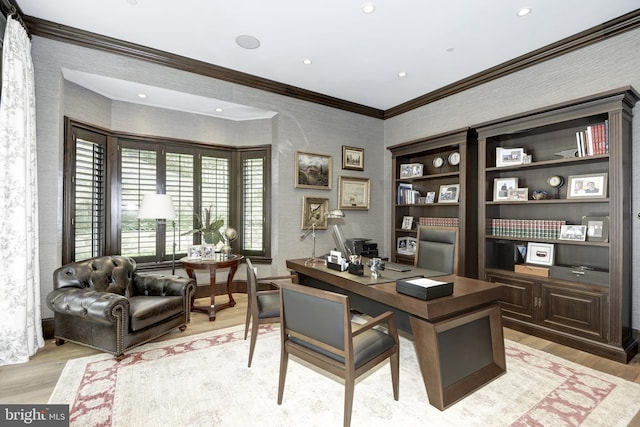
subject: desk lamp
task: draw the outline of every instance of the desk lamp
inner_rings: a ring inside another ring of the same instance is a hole
[[[311,229],[309,229],[304,233],[300,235],[300,240],[302,241],[306,239],[310,234],[312,237],[312,257],[305,262],[307,265],[311,264],[315,264],[320,262],[324,262],[324,260],[316,258],[315,251],[315,239],[316,241],[315,229],[316,223],[319,221],[314,220],[311,225]],[[343,211],[339,209],[335,209],[330,211],[326,212],[322,215],[328,218],[328,219],[343,218],[345,215]],[[335,224],[334,227],[338,227]]]
[[[175,223],[176,213],[174,209],[172,198],[170,195],[162,194],[145,194],[139,208],[138,215],[138,219],[155,219],[157,224],[167,224],[167,220],[171,220],[173,228],[172,274],[175,275],[175,264],[176,236]]]

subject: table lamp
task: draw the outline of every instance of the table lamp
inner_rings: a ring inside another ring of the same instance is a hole
[[[155,219],[157,224],[166,224],[170,219],[173,227],[172,264],[172,275],[175,275],[175,253],[176,247],[175,232],[176,234],[175,223],[176,214],[171,196],[166,194],[145,194],[140,205],[138,216],[139,219]]]
[[[324,260],[316,258],[315,251],[315,239],[316,241],[315,229],[316,223],[319,221],[314,220],[311,225],[311,229],[309,229],[304,233],[300,235],[300,240],[302,241],[306,239],[310,234],[312,237],[312,256],[306,262],[306,264],[313,264],[321,262],[324,262]],[[324,213],[323,216],[327,217],[328,219],[343,218],[345,215],[343,211],[339,209],[335,209]]]

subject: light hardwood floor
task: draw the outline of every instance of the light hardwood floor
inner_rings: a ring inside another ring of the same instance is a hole
[[[54,388],[61,372],[67,360],[101,353],[92,349],[72,343],[56,346],[53,340],[47,340],[45,347],[39,350],[28,363],[0,367],[0,402],[4,404],[41,404],[46,403]],[[636,356],[628,365],[612,361],[545,340],[505,328],[504,333],[506,338],[555,355],[582,365],[640,384],[640,356]],[[183,333],[176,331],[161,337],[156,341],[169,340],[180,336],[191,335],[241,324],[245,322],[247,298],[245,294],[234,294],[237,305],[219,312],[215,321],[210,322],[204,313],[192,313],[190,324]],[[640,427],[640,412],[630,425]],[[207,303],[206,299],[198,302]]]

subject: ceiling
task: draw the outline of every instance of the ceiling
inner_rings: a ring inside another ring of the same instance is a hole
[[[167,52],[383,111],[444,87],[640,8],[640,0],[449,0],[445,1],[409,0],[284,0],[276,1],[254,0],[170,0],[16,0],[25,15]],[[125,98],[131,89],[126,82],[85,74],[82,84],[114,99]],[[259,42],[258,48],[248,48],[238,45],[238,36],[242,44]],[[520,17],[516,13],[525,6],[532,9],[528,15]],[[363,13],[363,5],[368,2],[376,9],[371,13]],[[207,109],[214,109],[214,99]]]

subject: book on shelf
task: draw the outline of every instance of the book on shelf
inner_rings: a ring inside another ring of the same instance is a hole
[[[419,217],[419,225],[428,226],[448,226],[459,227],[459,217]]]
[[[416,190],[413,190],[412,184],[400,183],[398,186],[397,200],[397,204],[414,204],[418,203],[418,200],[421,196],[420,192]]]
[[[605,122],[594,125],[587,126],[586,130],[576,132],[576,140],[578,157],[592,156],[597,155],[607,154],[609,142],[608,139],[608,119]]]
[[[492,236],[525,238],[532,239],[558,239],[562,225],[566,225],[566,220],[549,220],[527,219],[494,218],[490,220],[490,231]]]

